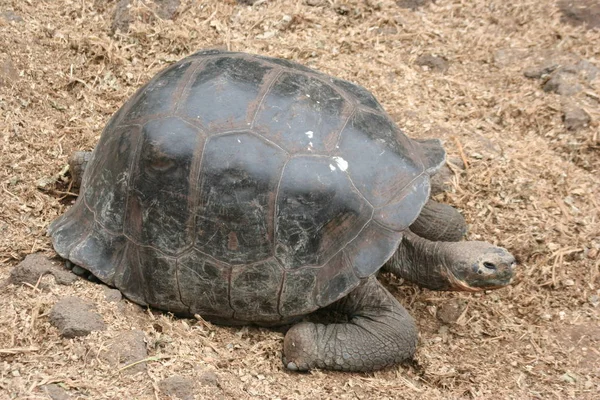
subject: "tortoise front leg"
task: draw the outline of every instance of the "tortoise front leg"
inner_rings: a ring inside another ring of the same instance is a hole
[[[419,236],[432,241],[439,241],[452,242],[459,241],[463,238],[467,231],[467,225],[463,216],[453,207],[449,205],[429,200],[423,208],[417,220],[410,226],[410,230]]]
[[[370,277],[352,292],[342,299],[330,306],[335,311],[348,315],[350,321],[346,323],[319,324],[308,322],[302,322],[292,327],[287,333],[284,340],[284,363],[289,370],[308,370],[314,368],[349,371],[371,371],[395,364],[412,357],[415,351],[418,335],[415,322],[402,306],[374,277]]]

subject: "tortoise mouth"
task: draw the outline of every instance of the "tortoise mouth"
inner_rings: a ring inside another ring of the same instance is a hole
[[[509,285],[513,282],[516,263],[513,259],[508,262],[498,263],[489,263],[487,262],[477,263],[470,268],[463,268],[453,271],[454,273],[449,274],[449,280],[453,289],[457,290],[474,292],[478,291],[498,289]]]

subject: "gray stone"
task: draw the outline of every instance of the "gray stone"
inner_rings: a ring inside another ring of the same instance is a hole
[[[534,66],[527,68],[524,72],[524,76],[531,79],[539,79],[548,75],[558,68],[560,66],[556,63],[552,62],[547,62],[540,65]]]
[[[116,5],[112,16],[111,31],[113,34],[118,31],[123,33],[128,31],[131,20],[130,7],[131,9],[131,0],[120,0]],[[153,0],[154,8],[157,16],[162,19],[174,19],[177,15],[177,11],[180,5],[180,0]]]
[[[49,385],[44,385],[43,388],[46,394],[48,394],[52,400],[70,400],[71,398],[68,394],[63,388],[56,384],[47,384]]]
[[[219,379],[217,375],[214,371],[206,371],[199,377],[199,381],[200,385],[211,387],[209,386],[217,387],[221,384],[219,384]]]
[[[67,297],[58,301],[51,310],[49,316],[51,324],[59,329],[61,336],[68,338],[72,338],[80,336],[86,336],[93,331],[105,330],[105,325],[100,315],[93,311],[96,307],[91,302],[75,297]]]
[[[465,311],[467,307],[467,303],[466,300],[458,298],[453,298],[441,304],[437,311],[436,316],[440,321],[446,324],[455,324]]]
[[[580,92],[583,88],[579,81],[577,73],[573,68],[561,68],[551,74],[549,79],[544,83],[542,87],[545,92],[553,92],[565,96],[570,96]]]
[[[564,104],[563,107],[563,122],[565,126],[568,130],[574,131],[588,126],[591,120],[590,116],[587,112],[575,105],[571,104]]]
[[[194,383],[191,379],[183,377],[179,375],[174,375],[159,382],[158,386],[160,390],[163,394],[183,400],[192,400],[195,398],[194,393]]]
[[[180,4],[180,0],[154,0],[154,2],[157,6],[157,13],[160,18],[169,20],[174,18],[177,14],[177,10]]]
[[[105,350],[100,353],[100,358],[106,362],[111,366],[115,368],[124,368],[123,372],[127,374],[133,374],[146,371],[146,362],[135,363],[142,360],[148,356],[147,351],[144,332],[138,330],[124,331],[118,335],[109,342]]]
[[[414,11],[430,3],[435,3],[435,0],[397,0],[396,3],[400,8],[409,9],[413,10]]]
[[[573,95],[583,90],[584,86],[592,82],[596,77],[600,71],[595,65],[586,60],[581,60],[574,64],[569,64],[557,69],[551,73],[543,85],[544,92],[553,92],[565,96]]]
[[[430,54],[426,54],[420,56],[416,59],[415,64],[426,67],[433,71],[445,73],[449,69],[449,64],[447,60],[442,57],[437,56]]]
[[[115,7],[112,17],[111,30],[113,34],[118,31],[124,33],[128,31],[131,18],[129,12],[130,4],[130,0],[119,0]]]
[[[600,2],[597,0],[560,0],[558,3],[558,7],[562,14],[561,21],[573,25],[584,25],[587,29],[600,28]]]
[[[503,68],[518,63],[522,63],[524,59],[528,57],[529,55],[528,51],[524,49],[514,48],[506,48],[502,49],[499,49],[494,53],[493,58],[493,62],[495,66],[499,68]]]
[[[9,278],[9,282],[15,284],[20,284],[27,283],[33,285],[37,283],[41,276],[48,274],[51,274],[54,278],[56,283],[64,285],[70,285],[76,281],[77,277],[69,272],[54,265],[47,257],[40,253],[35,253],[29,255],[11,271]]]
[[[104,288],[105,300],[108,302],[118,302],[123,299],[122,298],[122,294],[119,290],[107,287]]]
[[[19,76],[18,72],[10,58],[3,59],[5,60],[0,59],[0,86],[8,86],[12,84],[18,80]]]
[[[12,22],[16,22],[20,23],[23,22],[23,18],[19,15],[18,15],[12,10],[5,10],[7,11],[0,12],[0,17],[4,18],[7,21]]]

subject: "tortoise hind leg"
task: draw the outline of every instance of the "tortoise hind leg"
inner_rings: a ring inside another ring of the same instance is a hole
[[[88,151],[76,151],[71,154],[69,161],[69,170],[71,174],[73,184],[72,184],[74,188],[78,188],[81,186],[83,175],[91,158],[92,152]]]
[[[419,216],[410,227],[410,230],[417,235],[432,241],[438,241],[451,242],[460,241],[465,235],[467,230],[467,226],[463,216],[452,206],[429,200],[423,208]]]
[[[65,267],[69,270],[74,274],[84,279],[86,279],[92,282],[99,283],[101,283],[101,281],[89,271],[75,264],[69,260],[65,260]]]
[[[412,357],[416,348],[418,334],[414,321],[400,304],[374,277],[370,277],[351,293],[331,306],[331,310],[348,315],[350,321],[346,323],[317,324],[309,322],[302,322],[292,327],[287,333],[284,340],[284,363],[289,370],[306,370],[314,368],[349,371],[370,371],[380,369],[400,362]]]

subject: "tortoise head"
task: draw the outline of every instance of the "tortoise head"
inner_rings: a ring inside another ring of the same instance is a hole
[[[448,273],[448,279],[451,283],[454,290],[477,291],[499,288],[510,284],[513,278],[516,261],[513,255],[505,249],[486,242],[476,241],[448,243],[443,256],[443,261]]]

